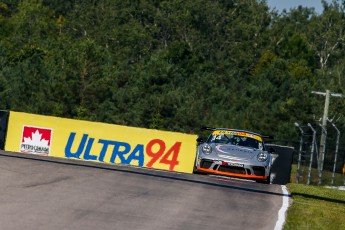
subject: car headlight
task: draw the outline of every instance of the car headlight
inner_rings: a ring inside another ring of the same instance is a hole
[[[203,153],[208,154],[210,154],[212,151],[212,149],[210,145],[207,144],[203,146],[202,149]]]
[[[258,154],[257,157],[258,161],[263,162],[267,160],[268,156],[268,154],[264,152],[262,152]]]

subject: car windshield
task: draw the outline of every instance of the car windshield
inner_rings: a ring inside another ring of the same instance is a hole
[[[217,143],[226,144],[237,145],[241,146],[254,148],[259,149],[264,149],[264,144],[263,146],[262,138],[259,136],[254,134],[241,131],[215,130],[209,137],[207,141],[207,143]]]

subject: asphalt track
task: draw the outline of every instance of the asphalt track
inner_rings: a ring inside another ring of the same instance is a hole
[[[278,218],[278,212],[281,207],[284,194],[280,185],[268,185],[255,183],[247,181],[200,175],[193,175],[115,165],[110,165],[72,160],[11,153],[0,151],[0,229],[13,230],[93,230],[97,229],[142,230],[161,230],[245,229],[274,229]]]

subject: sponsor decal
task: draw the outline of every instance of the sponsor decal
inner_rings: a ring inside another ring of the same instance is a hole
[[[96,139],[88,134],[82,134],[81,139],[75,132],[71,132],[65,147],[65,157],[85,160],[89,160],[102,162],[117,163],[134,165],[142,167],[143,166],[151,168],[161,164],[169,166],[169,170],[174,171],[175,166],[179,164],[178,158],[182,142],[176,142],[171,146],[167,146],[163,140],[159,139],[151,139],[147,144],[140,143],[132,145],[127,142],[114,140],[100,139]]]
[[[244,167],[244,164],[231,162],[228,162],[228,165],[231,166],[240,167]]]
[[[219,161],[214,161],[215,164],[225,165],[237,167],[244,167],[244,164],[240,163],[233,162]]]
[[[225,134],[239,136],[252,138],[257,140],[262,141],[262,138],[260,136],[249,133],[236,131],[222,130],[215,130],[212,134],[212,135]]]
[[[49,155],[51,149],[52,133],[52,129],[37,127],[28,126],[24,126],[23,129],[21,140],[20,148],[20,152],[27,153],[42,155]]]

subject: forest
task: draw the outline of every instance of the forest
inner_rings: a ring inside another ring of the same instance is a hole
[[[299,7],[279,13],[274,9],[270,9],[264,0],[105,0],[0,0],[0,109],[147,128],[199,134],[201,126],[239,128],[274,136],[277,141],[298,141],[299,133],[293,123],[305,124],[310,123],[317,125],[323,114],[325,97],[310,92],[314,91],[344,94],[345,75],[345,3],[339,1],[327,2],[322,0],[324,11],[319,15],[313,8]],[[329,118],[336,118],[338,127],[345,132],[343,113],[345,106],[345,98],[330,97]]]

